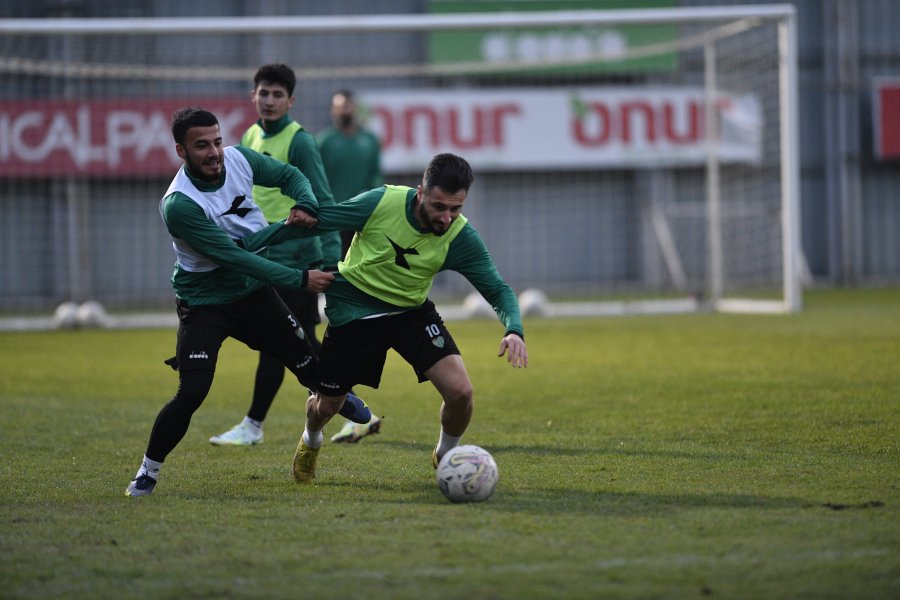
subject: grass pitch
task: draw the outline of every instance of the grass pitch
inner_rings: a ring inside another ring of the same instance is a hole
[[[702,315],[525,321],[531,367],[516,371],[495,356],[502,331],[495,321],[451,323],[476,388],[476,415],[464,441],[490,449],[499,464],[502,479],[492,499],[480,505],[450,505],[437,490],[429,457],[438,433],[436,392],[417,383],[409,367],[392,356],[380,390],[359,389],[384,420],[383,433],[354,445],[325,445],[315,486],[297,486],[291,481],[289,463],[302,426],[305,395],[287,379],[266,423],[264,445],[250,448],[214,448],[206,440],[237,423],[249,405],[255,355],[234,341],[226,342],[212,392],[164,467],[154,495],[137,499],[124,498],[124,489],[138,467],[155,414],[176,389],[176,375],[161,363],[175,347],[172,330],[0,334],[0,598],[470,598],[897,598],[900,589],[900,290],[810,292],[803,313],[789,316]]]

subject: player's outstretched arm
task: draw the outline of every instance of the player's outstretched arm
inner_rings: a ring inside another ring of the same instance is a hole
[[[528,363],[527,348],[524,339],[514,333],[510,333],[503,337],[501,341],[498,356],[502,356],[507,353],[507,361],[515,368],[527,367]]]

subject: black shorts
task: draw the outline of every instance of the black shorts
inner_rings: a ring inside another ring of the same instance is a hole
[[[303,384],[314,388],[317,382],[317,367],[315,358],[305,333],[285,304],[271,287],[263,287],[245,298],[229,304],[190,306],[180,299],[177,303],[179,322],[176,351],[177,369],[181,371],[196,370],[215,370],[219,350],[226,337],[235,338],[253,349],[278,358],[295,374],[303,374]]]
[[[421,307],[395,315],[357,320],[340,327],[328,327],[324,335],[319,367],[320,377],[319,388],[328,395],[340,395],[350,390],[353,385],[360,384],[375,388],[379,387],[380,381],[388,350],[392,348],[412,366],[420,382],[426,381],[425,372],[441,359],[447,356],[461,354],[457,346],[432,302],[428,301]]]
[[[307,332],[310,337],[314,336],[315,325],[321,323],[318,302],[318,294],[304,289],[296,289],[280,287],[275,287],[276,291]]]

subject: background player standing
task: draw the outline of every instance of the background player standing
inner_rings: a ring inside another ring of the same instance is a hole
[[[243,135],[240,144],[296,167],[307,177],[320,207],[334,204],[331,189],[323,168],[315,138],[288,114],[295,101],[294,93],[296,78],[292,69],[285,64],[265,64],[256,71],[251,97],[259,119]],[[285,368],[278,358],[260,352],[251,405],[244,419],[231,429],[209,439],[213,445],[252,445],[263,442],[263,423],[283,381]],[[268,258],[284,265],[303,270],[312,269],[334,270],[342,255],[339,232],[328,232],[316,237],[300,238],[269,247]],[[298,320],[315,352],[319,352],[321,345],[316,336],[316,327],[320,321],[317,293],[312,291],[278,286],[275,290]],[[253,197],[268,223],[275,223],[287,218],[294,203],[279,188],[257,186],[253,187]],[[380,430],[380,419],[374,416],[370,422],[361,424],[350,422],[355,440]],[[348,417],[352,417],[354,404],[348,402],[343,409]]]
[[[383,184],[380,143],[376,135],[364,127],[353,92],[346,88],[333,93],[330,108],[331,125],[318,133],[317,138],[325,172],[332,187],[335,201],[339,203]],[[347,418],[340,431],[330,438],[332,442],[356,442],[370,432],[370,426],[357,424]],[[347,230],[340,233],[342,251],[341,258],[345,255],[355,232]]]
[[[339,203],[349,199],[361,193],[380,186],[384,183],[381,167],[381,147],[377,136],[363,126],[353,92],[346,89],[333,93],[330,111],[332,125],[319,132],[317,138],[325,172],[332,187],[335,201]],[[354,232],[349,230],[341,232],[343,252],[342,256],[346,253]]]

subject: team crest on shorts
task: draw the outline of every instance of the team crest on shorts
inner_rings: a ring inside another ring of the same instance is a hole
[[[445,343],[443,336],[437,336],[431,339],[433,345],[434,345],[438,348],[443,348]]]

